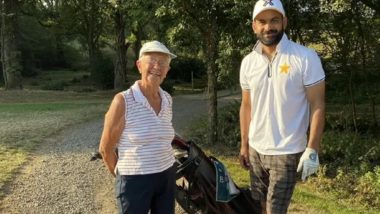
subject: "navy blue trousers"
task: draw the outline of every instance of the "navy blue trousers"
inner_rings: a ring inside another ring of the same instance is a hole
[[[120,214],[147,214],[150,210],[152,214],[175,214],[175,167],[173,166],[163,172],[144,175],[119,175],[117,172],[116,179],[116,183],[115,185],[117,202]]]

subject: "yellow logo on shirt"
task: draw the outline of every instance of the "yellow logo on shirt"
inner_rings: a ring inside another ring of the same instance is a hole
[[[281,65],[280,66],[280,73],[285,73],[286,75],[289,71],[290,67],[291,66],[286,63],[285,63]]]

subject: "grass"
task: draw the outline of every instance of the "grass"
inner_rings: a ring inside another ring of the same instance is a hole
[[[379,213],[379,210],[370,210],[367,208],[362,207],[358,205],[351,204],[347,204],[343,201],[339,201],[331,194],[322,194],[324,195],[318,193],[307,185],[307,183],[303,184],[299,183],[296,187],[295,192],[293,196],[293,200],[297,203],[299,203],[315,211],[313,213],[321,213],[325,214],[329,213],[334,214],[360,214],[364,213],[369,214],[375,214]]]
[[[308,182],[304,183],[299,182],[296,186],[288,212],[290,214],[340,214],[375,214],[380,213],[380,210],[372,210],[358,204],[348,203],[346,201],[340,200],[332,193],[319,194],[316,190],[312,189]],[[249,187],[249,175],[248,171],[241,169],[238,158],[238,148],[232,149],[229,147],[223,145],[213,146],[202,145],[201,147],[206,154],[216,157],[223,163],[228,170],[234,181],[239,187]]]
[[[112,92],[79,93],[69,92],[57,92],[35,91],[26,90],[20,91],[0,91],[0,197],[3,193],[1,190],[17,171],[28,159],[29,154],[41,144],[45,138],[53,135],[68,126],[96,118],[102,118],[108,107],[109,103],[113,96]]]

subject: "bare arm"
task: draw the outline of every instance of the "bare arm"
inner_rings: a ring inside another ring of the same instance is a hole
[[[248,142],[249,126],[251,119],[251,108],[250,95],[250,91],[246,90],[242,90],[242,100],[240,108],[240,122],[241,142],[240,155],[239,157],[241,166],[246,169],[249,169],[250,164],[249,159],[249,146]]]
[[[114,98],[110,106],[108,111],[105,116],[104,125],[102,136],[100,141],[99,150],[103,158],[104,163],[110,172],[114,177],[116,176],[114,171],[116,166],[117,160],[117,156],[115,152],[115,149],[120,139],[120,137],[124,128],[125,122],[125,103],[123,95],[119,93]]]
[[[312,86],[306,88],[306,95],[308,100],[310,104],[310,134],[308,143],[308,147],[314,149],[319,152],[325,121],[325,83],[324,81]]]

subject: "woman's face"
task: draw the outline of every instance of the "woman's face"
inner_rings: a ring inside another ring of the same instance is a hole
[[[152,52],[150,53],[146,53],[141,57],[137,60],[136,64],[138,69],[142,76],[142,81],[152,84],[156,85],[160,85],[162,83],[166,76],[170,68],[170,57],[166,54],[161,53],[157,52]]]

